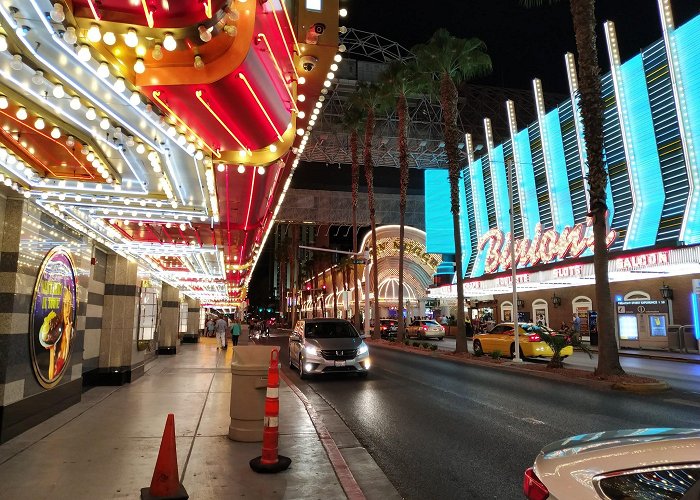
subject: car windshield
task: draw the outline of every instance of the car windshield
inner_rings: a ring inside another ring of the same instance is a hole
[[[352,326],[350,323],[342,322],[315,322],[313,323],[307,323],[305,327],[305,336],[308,338],[349,338],[358,337],[358,333]]]
[[[433,321],[423,321],[422,323],[427,326],[439,326],[439,324],[437,322]]]

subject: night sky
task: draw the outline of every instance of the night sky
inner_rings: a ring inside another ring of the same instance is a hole
[[[485,42],[493,63],[493,75],[475,82],[510,88],[531,89],[531,80],[536,77],[542,78],[544,91],[568,93],[564,57],[567,51],[575,52],[575,43],[568,1],[563,1],[537,8],[523,8],[518,0],[440,0],[429,2],[413,0],[341,0],[341,6],[347,7],[349,15],[341,22],[349,27],[376,33],[401,44],[409,50],[414,44],[426,42],[436,29],[443,27],[456,36],[465,38],[476,37]],[[597,0],[598,40],[601,67],[607,72],[608,62],[602,25],[607,19],[615,22],[623,62],[662,36],[656,0]],[[677,26],[700,11],[700,0],[671,0]]]

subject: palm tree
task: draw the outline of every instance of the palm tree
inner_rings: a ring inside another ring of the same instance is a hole
[[[448,162],[451,204],[455,245],[457,297],[457,319],[456,352],[467,352],[467,343],[464,318],[464,291],[463,287],[464,273],[462,266],[462,248],[460,226],[459,180],[460,176],[459,151],[458,146],[463,133],[457,128],[457,105],[458,97],[457,84],[487,73],[491,70],[491,62],[484,43],[476,38],[462,39],[452,37],[446,29],[439,29],[433,35],[427,44],[419,45],[413,48],[419,68],[428,78],[434,92],[438,93],[442,112],[445,149]]]
[[[397,61],[389,65],[381,77],[381,90],[395,105],[398,119],[398,135],[400,178],[400,224],[399,247],[399,274],[398,297],[398,328],[397,337],[399,342],[403,342],[405,334],[405,320],[403,314],[404,284],[404,265],[405,215],[407,200],[407,193],[409,177],[409,169],[407,149],[407,129],[408,111],[407,96],[418,91],[422,88],[420,79],[416,77],[418,69],[414,62],[407,64]]]
[[[363,107],[365,114],[363,160],[365,176],[368,192],[368,203],[372,240],[372,260],[374,264],[373,274],[374,306],[374,326],[372,334],[372,339],[380,339],[378,280],[378,271],[376,225],[376,213],[374,196],[373,179],[374,175],[373,171],[374,167],[372,151],[372,145],[375,123],[375,112],[384,105],[383,96],[375,84],[360,84],[354,99]]]
[[[606,241],[607,229],[607,216],[606,189],[608,176],[603,157],[604,140],[603,129],[603,104],[596,41],[595,0],[570,0],[570,10],[572,16],[578,56],[578,77],[580,100],[580,109],[583,125],[589,173],[590,213],[593,221],[595,289],[598,317],[599,347],[596,375],[603,377],[625,373],[619,362],[619,354],[615,337],[612,304],[608,272],[608,258]],[[544,0],[520,0],[525,6],[541,5]],[[558,0],[547,0],[552,4]]]
[[[352,101],[350,105],[345,111],[342,120],[344,127],[350,131],[350,145],[352,166],[351,167],[353,236],[353,251],[356,255],[358,251],[357,211],[357,207],[359,184],[358,137],[363,125],[363,113],[361,107]],[[359,288],[357,285],[357,256],[354,257],[353,268],[354,281],[353,285],[354,293],[354,306],[353,321],[357,330],[361,329],[360,319],[359,298]]]

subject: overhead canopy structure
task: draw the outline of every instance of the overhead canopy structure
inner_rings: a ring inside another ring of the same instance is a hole
[[[322,89],[330,86],[329,67],[338,61],[338,0],[327,0],[320,11],[301,2],[232,0],[172,1],[73,0],[69,1],[28,0],[0,3],[0,123],[0,169],[6,184],[85,234],[120,253],[143,261],[156,275],[204,302],[223,306],[240,300],[315,121],[313,113]]]

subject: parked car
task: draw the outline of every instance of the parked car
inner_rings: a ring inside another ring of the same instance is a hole
[[[305,378],[309,375],[337,372],[355,373],[366,378],[371,365],[368,346],[354,327],[351,322],[341,319],[319,318],[298,320],[289,339],[289,358],[290,368],[296,368],[301,378]]]
[[[503,355],[514,357],[515,349],[513,323],[502,323],[495,325],[488,333],[474,334],[473,339],[473,350],[475,354],[489,354],[499,350]],[[553,356],[553,351],[541,338],[539,334],[544,331],[550,334],[557,333],[546,327],[530,323],[519,323],[519,345],[521,358],[548,357]],[[565,358],[573,354],[573,348],[570,344],[561,350],[561,357]]]
[[[639,429],[611,431],[578,435],[552,443],[542,449],[531,468],[525,471],[523,485],[524,496],[531,500],[584,499],[671,499],[696,500],[700,498],[700,429],[644,428]]]
[[[382,338],[391,338],[396,337],[398,330],[398,321],[393,319],[380,319],[380,333]]]
[[[441,341],[445,335],[445,329],[440,324],[433,320],[415,320],[408,325],[407,329],[407,336],[410,337],[424,338],[422,339],[434,338]]]

